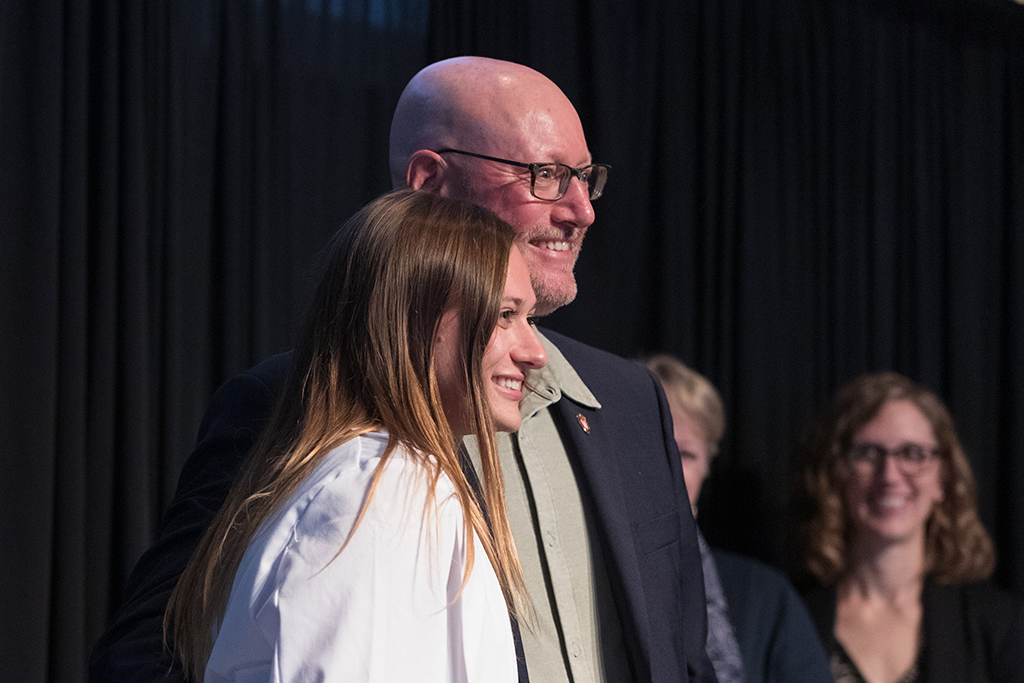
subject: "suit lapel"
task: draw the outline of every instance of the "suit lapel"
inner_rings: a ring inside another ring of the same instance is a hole
[[[590,498],[585,504],[589,514],[593,515],[609,580],[627,644],[627,653],[637,681],[650,680],[646,662],[650,662],[648,626],[641,576],[633,531],[623,496],[617,462],[621,459],[607,450],[616,447],[603,425],[600,410],[580,405],[564,396],[552,408],[565,442],[572,447],[567,449],[583,495]]]

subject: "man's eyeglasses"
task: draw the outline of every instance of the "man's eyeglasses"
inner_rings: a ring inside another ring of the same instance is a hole
[[[564,196],[573,177],[577,178],[588,187],[590,200],[595,200],[601,196],[611,167],[604,164],[592,164],[577,168],[558,163],[525,163],[453,149],[447,148],[437,151],[438,154],[451,153],[468,156],[517,167],[529,169],[531,176],[531,194],[536,198],[547,201],[557,201]]]
[[[887,456],[894,459],[900,472],[909,476],[917,475],[939,456],[939,449],[931,447],[927,447],[913,443],[907,443],[895,449],[888,449],[878,443],[861,443],[853,446],[848,455],[848,460],[852,467],[854,472],[863,476],[874,474]]]

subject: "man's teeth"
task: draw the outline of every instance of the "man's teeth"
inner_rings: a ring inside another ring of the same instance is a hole
[[[556,251],[565,251],[569,249],[569,243],[565,241],[542,241],[537,243],[539,247]]]
[[[509,378],[500,378],[496,381],[500,386],[518,391],[521,389],[522,384],[522,380],[516,380]]]

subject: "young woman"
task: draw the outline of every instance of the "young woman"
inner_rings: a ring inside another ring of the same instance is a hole
[[[1024,602],[985,583],[995,564],[993,545],[977,515],[974,478],[947,409],[933,392],[894,372],[860,376],[839,390],[829,410],[808,434],[803,447],[803,465],[797,493],[798,533],[804,566],[820,585],[805,596],[831,660],[836,683],[972,683],[1021,681],[1024,674]]]
[[[524,260],[513,245],[514,229],[484,209],[423,193],[403,191],[381,197],[352,218],[329,246],[327,264],[296,349],[289,383],[258,447],[183,574],[170,600],[164,626],[174,651],[193,679],[209,681],[514,681],[518,675],[508,615],[522,613],[527,599],[507,519],[493,431],[517,429],[525,376],[547,360],[530,323],[535,300]],[[464,435],[477,434],[483,480],[478,488],[462,467],[458,450]]]

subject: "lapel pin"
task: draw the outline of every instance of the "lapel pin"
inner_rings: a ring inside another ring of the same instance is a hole
[[[576,418],[584,432],[588,434],[590,433],[590,428],[586,417],[581,414],[577,414]]]

